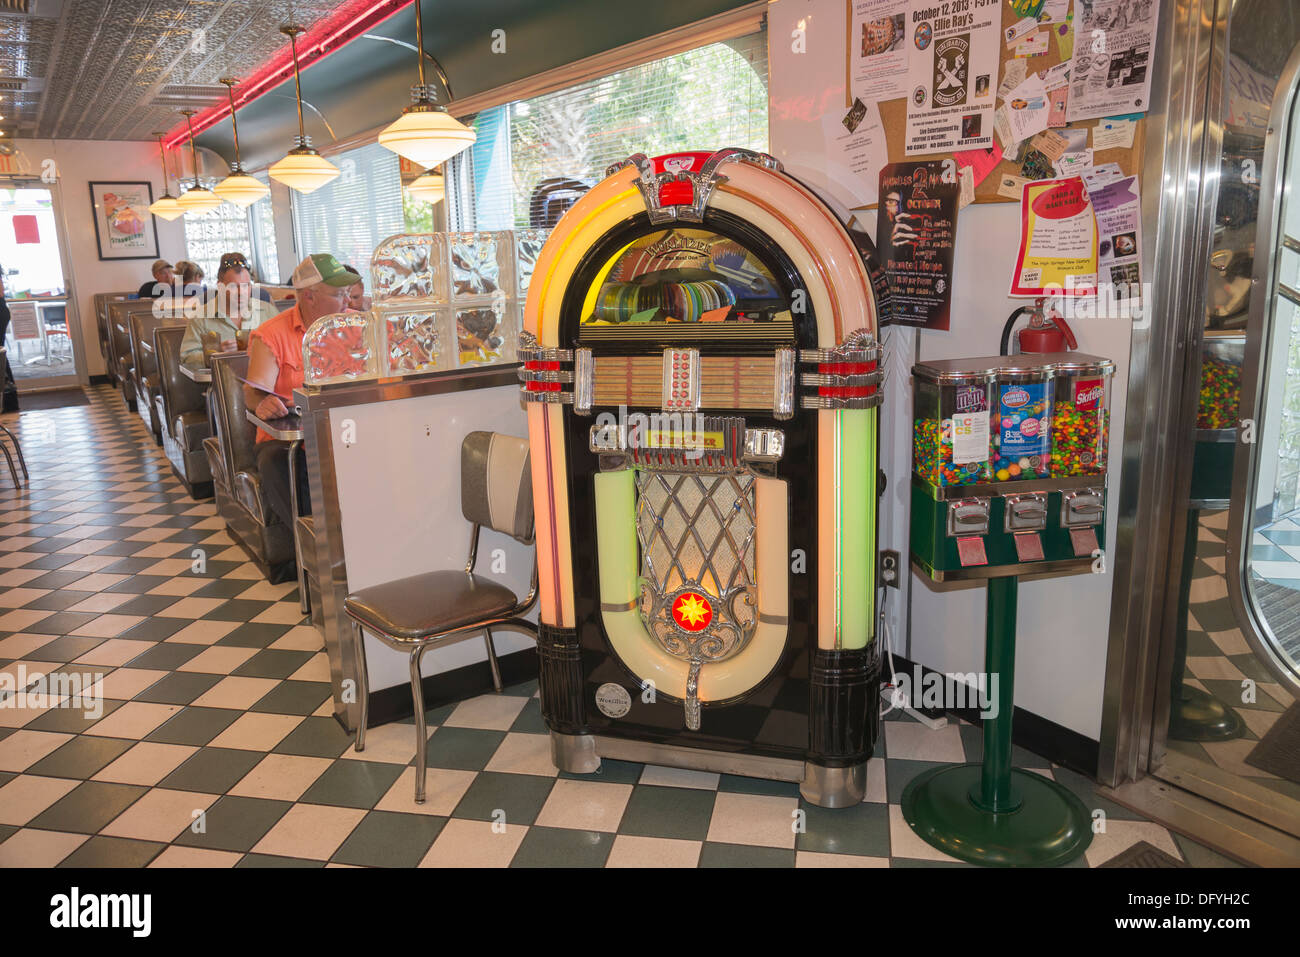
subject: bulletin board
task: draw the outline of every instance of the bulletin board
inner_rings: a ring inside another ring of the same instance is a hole
[[[889,164],[952,155],[947,153],[907,156],[905,152],[906,114],[906,98],[878,101],[878,108],[885,135]],[[1147,119],[1143,116],[1137,120],[1132,147],[1101,150],[1094,153],[1094,166],[1117,162],[1124,175],[1140,174],[1142,162],[1141,148]],[[1020,175],[1020,166],[1004,158],[975,189],[975,203],[1019,202],[997,193],[1001,177],[1008,174]],[[1042,72],[1062,62],[1056,41],[1054,37],[1049,39],[1047,53],[1027,59],[1028,71]],[[1014,25],[1019,19],[1006,1],[1000,3],[1003,30]],[[1000,42],[999,82],[1007,62],[1016,59],[1013,52]],[[846,109],[851,105],[852,93],[848,75],[849,57],[845,52],[845,73]],[[1068,124],[1069,128],[1093,128],[1101,120],[1089,119]],[[852,9],[850,3],[845,3],[847,19],[846,38],[852,43],[851,30]],[[1093,144],[1090,132],[1088,145]],[[873,205],[858,208],[877,208]]]

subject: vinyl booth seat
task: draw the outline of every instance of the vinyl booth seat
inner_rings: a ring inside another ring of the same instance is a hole
[[[212,436],[203,389],[180,371],[180,353],[185,327],[165,326],[154,330],[153,337],[159,390],[153,401],[155,417],[160,424],[162,446],[176,476],[187,488],[191,496],[197,499],[208,498],[213,495],[213,477],[208,457],[205,453],[204,442]]]
[[[153,338],[154,332],[160,328],[179,328],[184,331],[184,321],[170,316],[136,312],[130,315],[130,344],[133,368],[131,382],[136,402],[135,409],[154,436],[156,442],[161,445],[165,422],[158,414],[155,400],[161,393],[159,365]]]
[[[235,540],[271,582],[276,584],[292,580],[296,574],[293,532],[273,514],[267,505],[256,460],[255,428],[247,419],[241,380],[247,377],[248,355],[243,352],[217,354],[211,358],[216,436],[202,443],[212,476],[218,511]]]

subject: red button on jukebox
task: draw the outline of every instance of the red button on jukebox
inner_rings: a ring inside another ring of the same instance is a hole
[[[692,633],[698,633],[707,628],[712,621],[713,613],[712,605],[707,598],[696,592],[688,591],[679,594],[672,604],[672,614],[675,624],[683,630]]]

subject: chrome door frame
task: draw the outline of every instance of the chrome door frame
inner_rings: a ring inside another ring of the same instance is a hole
[[[1143,256],[1152,284],[1144,322],[1133,326],[1124,435],[1119,437],[1122,467],[1112,568],[1114,576],[1097,779],[1110,787],[1136,779],[1163,760],[1167,722],[1157,720],[1169,708],[1170,682],[1161,676],[1172,664],[1177,587],[1186,524],[1176,518],[1190,496],[1190,472],[1179,465],[1191,461],[1192,431],[1171,427],[1194,416],[1208,264],[1217,198],[1223,88],[1226,81],[1223,58],[1230,0],[1163,0],[1152,61],[1168,67],[1154,72],[1144,145],[1141,200],[1143,222],[1157,224],[1143,235]]]
[[[1285,226],[1282,220],[1287,190],[1285,167],[1290,138],[1294,132],[1293,113],[1300,90],[1300,44],[1296,44],[1278,81],[1270,111],[1263,166],[1260,172],[1260,212],[1256,232],[1252,296],[1247,325],[1246,350],[1241,379],[1240,419],[1255,422],[1255,436],[1261,435],[1258,412],[1262,411],[1268,376],[1261,363],[1269,356],[1271,342],[1276,332],[1273,322],[1280,248]],[[1230,504],[1225,572],[1229,596],[1236,618],[1249,622],[1254,627],[1242,629],[1250,648],[1278,681],[1300,699],[1300,678],[1294,667],[1283,662],[1270,642],[1277,640],[1265,616],[1261,614],[1247,581],[1246,557],[1250,554],[1259,471],[1257,454],[1240,454],[1235,457],[1233,487],[1246,489],[1246,495],[1233,497]],[[1260,640],[1261,633],[1267,635],[1268,641]]]

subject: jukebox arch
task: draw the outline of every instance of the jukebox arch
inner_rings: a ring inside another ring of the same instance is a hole
[[[728,150],[626,161],[578,201],[556,226],[538,261],[525,310],[521,358],[531,446],[538,547],[543,709],[554,736],[638,733],[684,723],[685,747],[741,748],[772,756],[808,757],[820,736],[806,701],[774,723],[758,703],[817,698],[817,662],[866,659],[873,640],[878,353],[874,296],[866,266],[846,231],[825,205],[765,155]],[[597,412],[616,409],[684,415],[695,424],[679,442],[656,431],[645,448],[628,448],[625,428],[593,428]],[[624,711],[607,712],[601,693],[613,683],[656,690]],[[832,720],[836,727],[875,728],[861,691],[871,682],[854,680],[854,721]],[[860,740],[825,762],[861,771],[867,755]]]

